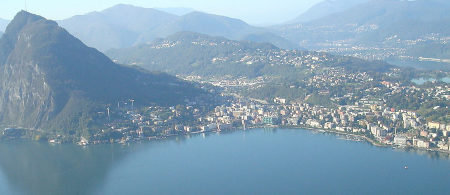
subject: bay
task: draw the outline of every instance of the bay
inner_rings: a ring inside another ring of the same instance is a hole
[[[407,151],[376,147],[364,142],[357,142],[340,139],[335,135],[299,129],[257,129],[224,133],[201,134],[173,137],[169,139],[124,145],[113,144],[82,147],[68,144],[52,145],[45,143],[0,143],[0,194],[7,194],[430,194],[450,194],[450,189],[446,187],[450,179],[450,161],[448,156],[433,152]]]

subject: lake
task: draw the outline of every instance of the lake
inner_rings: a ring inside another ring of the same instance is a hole
[[[411,80],[413,83],[421,85],[427,82],[432,81],[436,81],[436,79],[432,78],[416,78],[418,79],[413,79]],[[442,81],[446,83],[450,83],[450,77],[445,77],[438,80],[441,81]]]
[[[0,194],[431,194],[450,194],[448,186],[450,179],[450,161],[447,155],[428,152],[396,150],[391,148],[382,148],[373,146],[367,143],[344,140],[335,135],[299,129],[257,129],[253,130],[174,137],[169,139],[124,145],[113,144],[82,147],[68,144],[52,145],[45,143],[0,143]]]

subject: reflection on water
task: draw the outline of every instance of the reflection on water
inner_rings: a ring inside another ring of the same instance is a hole
[[[72,145],[57,145],[53,146],[45,143],[0,143],[0,165],[5,177],[11,185],[11,189],[5,192],[6,194],[17,192],[21,194],[85,194],[93,190],[96,186],[100,185],[108,170],[114,162],[124,158],[125,154],[131,150],[131,147],[123,147],[119,145],[107,145],[83,148]],[[2,181],[0,185],[5,185]]]
[[[143,144],[135,143],[124,145],[113,144],[97,145],[85,147],[70,144],[54,145],[46,143],[42,143],[6,142],[0,143],[0,194],[88,194],[93,192],[97,188],[101,187],[104,180],[110,170],[127,156],[132,154],[140,150],[162,142],[172,142],[181,145],[193,137],[201,135],[187,135],[182,136],[171,137],[166,140],[147,142]],[[201,134],[206,138],[212,134]]]
[[[8,183],[7,179],[3,173],[1,169],[0,170],[0,194],[16,194],[10,187],[9,183]]]
[[[445,153],[433,151],[421,150],[413,148],[399,148],[394,150],[401,152],[405,152],[427,157],[431,159],[442,160],[450,160],[450,155],[449,153]]]
[[[0,194],[147,194],[151,193],[160,194],[231,194],[294,194],[339,193],[362,194],[373,189],[375,194],[398,193],[420,194],[444,185],[450,178],[446,171],[450,169],[449,157],[440,153],[401,149],[381,148],[372,146],[365,142],[356,142],[338,139],[336,135],[318,131],[300,130],[285,130],[268,128],[233,132],[205,133],[173,137],[163,140],[124,145],[96,145],[83,148],[75,145],[51,145],[44,143],[0,143]],[[448,190],[440,187],[436,194],[446,194]],[[328,184],[326,188],[320,188],[324,183]],[[405,172],[404,165],[411,167]]]

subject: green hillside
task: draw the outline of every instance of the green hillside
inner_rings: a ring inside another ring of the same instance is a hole
[[[253,77],[261,76],[290,77],[294,78],[307,73],[322,66],[326,67],[329,66],[344,67],[352,71],[364,70],[369,71],[384,71],[391,67],[385,63],[364,61],[356,58],[335,56],[324,53],[305,51],[280,49],[271,44],[257,43],[245,41],[234,41],[219,37],[213,37],[196,33],[186,32],[182,32],[169,37],[165,39],[158,40],[151,43],[130,48],[124,49],[112,50],[106,53],[113,59],[120,63],[140,66],[149,70],[163,71],[175,74],[190,74],[206,76],[222,75]]]
[[[139,69],[121,66],[114,63],[107,57],[98,51],[85,45],[54,22],[33,14],[23,11],[18,13],[12,22],[8,26],[4,35],[0,40],[0,111],[0,125],[32,129],[48,133],[73,134],[89,136],[93,130],[101,126],[104,121],[94,120],[96,112],[103,111],[109,105],[114,105],[119,101],[134,99],[137,105],[147,105],[151,104],[166,105],[172,105],[183,104],[186,99],[194,98],[204,93],[203,91],[190,84],[163,73],[153,73]]]

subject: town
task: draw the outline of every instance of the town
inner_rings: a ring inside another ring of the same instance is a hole
[[[176,75],[178,78],[202,85],[205,91],[213,92],[207,102],[200,100],[186,100],[184,105],[171,106],[141,105],[133,99],[121,100],[115,105],[105,105],[93,115],[95,130],[67,135],[61,135],[57,133],[40,135],[38,130],[28,131],[18,128],[8,128],[3,131],[2,138],[28,137],[32,139],[55,143],[76,142],[81,145],[108,143],[125,143],[143,140],[162,139],[172,136],[194,133],[225,131],[268,127],[313,129],[354,136],[380,146],[392,146],[404,148],[417,148],[449,153],[449,135],[450,127],[449,114],[450,84],[442,81],[433,81],[421,83],[413,83],[413,78],[450,77],[447,71],[424,72],[376,64],[366,67],[357,60],[346,61],[345,57],[336,58],[326,53],[276,49],[269,46],[269,49],[237,50],[227,57],[210,56],[210,60],[204,59],[209,63],[236,63],[246,67],[258,64],[269,64],[272,70],[295,67],[295,73],[283,72],[280,76],[269,71],[252,77],[248,76],[201,74]],[[207,46],[243,44],[239,42],[226,40],[221,42],[211,41],[192,42],[187,44]],[[174,47],[182,43],[166,41],[153,47],[158,49]],[[341,59],[344,63],[338,63]]]
[[[267,127],[314,129],[324,131],[356,136],[357,140],[361,138],[379,146],[391,146],[403,148],[415,148],[450,153],[449,141],[450,123],[445,123],[448,112],[448,107],[433,106],[428,114],[444,112],[444,120],[440,119],[434,121],[420,114],[414,109],[401,109],[400,102],[392,102],[396,96],[419,98],[420,106],[435,101],[442,101],[447,103],[450,95],[450,84],[442,82],[431,82],[421,85],[396,82],[380,81],[364,73],[341,75],[337,69],[333,74],[318,75],[306,81],[308,87],[314,86],[322,94],[328,94],[333,92],[332,86],[338,86],[342,83],[360,82],[379,83],[374,87],[368,84],[366,88],[357,88],[362,94],[346,93],[341,93],[329,99],[335,106],[318,105],[307,101],[312,96],[307,94],[305,99],[289,99],[278,97],[268,100],[246,97],[235,94],[233,88],[259,88],[269,79],[260,77],[253,79],[237,78],[207,79],[197,76],[188,76],[192,80],[200,80],[225,89],[222,93],[223,103],[211,109],[206,106],[191,102],[189,106],[163,107],[148,107],[139,111],[129,106],[124,110],[116,114],[123,119],[108,124],[109,129],[104,129],[90,139],[83,139],[78,143],[81,145],[116,142],[121,143],[150,139],[160,139],[170,136],[194,133],[212,132]],[[395,70],[387,75],[395,74]]]

